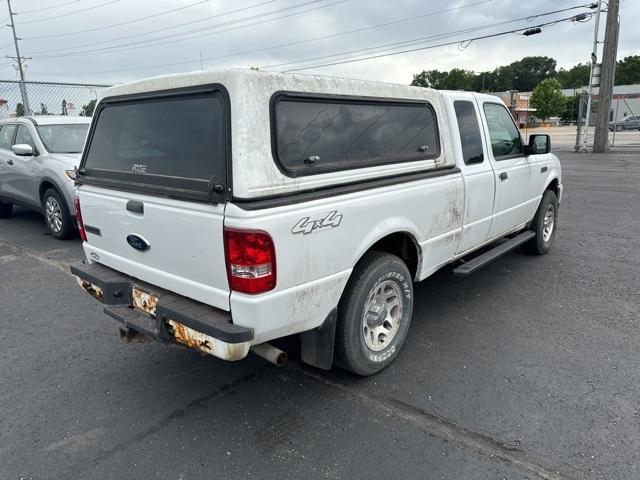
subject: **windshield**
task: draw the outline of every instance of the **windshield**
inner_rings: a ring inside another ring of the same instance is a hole
[[[41,140],[46,150],[51,153],[65,154],[68,153],[81,153],[83,148],[87,133],[89,124],[60,124],[56,125],[41,125],[36,127]]]

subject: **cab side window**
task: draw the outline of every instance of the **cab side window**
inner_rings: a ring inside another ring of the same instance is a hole
[[[483,162],[484,158],[482,139],[475,107],[471,101],[457,100],[454,103],[454,108],[457,120],[461,142],[464,164],[478,164]]]
[[[0,148],[10,150],[13,143],[14,134],[16,129],[16,125],[3,125],[0,130]]]
[[[488,126],[492,149],[494,158],[497,160],[522,156],[523,152],[522,140],[518,131],[509,112],[503,105],[492,103],[484,103],[484,111]]]
[[[23,125],[19,125],[18,130],[16,135],[15,144],[26,144],[30,145],[35,150],[35,144],[33,140],[32,136],[27,127]]]

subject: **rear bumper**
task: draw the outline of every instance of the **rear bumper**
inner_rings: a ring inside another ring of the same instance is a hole
[[[71,266],[71,272],[77,277],[78,282],[85,291],[106,305],[104,310],[107,315],[122,323],[121,330],[125,339],[137,333],[167,343],[176,342],[222,359],[232,361],[239,360],[246,357],[254,336],[253,329],[234,325],[230,313],[209,306],[145,283],[97,263],[87,264],[80,262]]]

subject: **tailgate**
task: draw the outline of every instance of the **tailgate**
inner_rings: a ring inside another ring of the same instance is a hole
[[[223,236],[224,203],[213,204],[170,199],[83,185],[78,191],[87,238],[84,248],[87,258],[92,262],[97,262],[123,273],[168,290],[224,310],[229,310],[229,291],[226,271]]]

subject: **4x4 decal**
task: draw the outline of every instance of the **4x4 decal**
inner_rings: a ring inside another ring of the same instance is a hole
[[[342,219],[342,214],[340,214],[336,211],[332,211],[323,217],[313,219],[309,217],[301,218],[291,230],[293,234],[298,234],[302,233],[304,235],[321,231],[331,228],[339,227]]]

